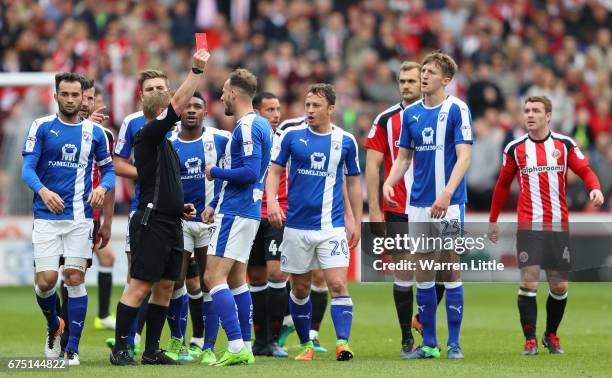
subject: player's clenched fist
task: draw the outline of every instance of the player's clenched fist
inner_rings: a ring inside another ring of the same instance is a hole
[[[590,192],[590,199],[592,203],[593,201],[594,206],[599,207],[603,204],[604,200],[603,194],[600,189],[595,189]]]
[[[210,53],[206,50],[203,49],[196,51],[193,56],[193,67],[203,70],[206,66],[207,63],[210,58]]]
[[[63,212],[64,208],[64,203],[62,199],[59,195],[45,187],[44,187],[39,190],[38,194],[42,199],[46,206],[51,212],[55,214],[59,214]]]
[[[101,208],[103,204],[106,191],[102,186],[99,186],[94,189],[93,189],[89,195],[87,202],[94,208]]]
[[[214,219],[214,209],[211,207],[207,207],[204,211],[201,216],[202,221],[206,224],[212,224]]]

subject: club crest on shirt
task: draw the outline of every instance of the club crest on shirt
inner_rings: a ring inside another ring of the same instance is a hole
[[[423,144],[433,144],[434,130],[430,127],[428,127],[424,129],[423,130],[422,132]]]
[[[558,149],[554,149],[556,150],[553,150],[551,155],[553,158],[558,159],[561,153],[560,152]]]
[[[89,132],[85,131],[84,133],[83,131],[83,140],[87,142],[91,142],[92,138],[92,134]]]
[[[442,122],[446,119],[447,115],[447,113],[443,112],[439,114],[439,118],[438,116],[440,122]]]
[[[206,141],[208,142],[205,142],[204,147],[205,151],[212,151],[214,148],[214,143],[210,141]]]
[[[339,150],[340,148],[340,143],[336,141],[332,141],[332,149],[335,150]]]

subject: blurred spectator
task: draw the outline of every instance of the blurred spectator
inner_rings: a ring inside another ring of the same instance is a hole
[[[601,141],[610,135],[612,91],[612,50],[610,12],[604,1],[450,0],[314,0],[173,0],[115,1],[79,0],[1,1],[0,70],[4,72],[38,72],[75,71],[93,78],[107,89],[112,126],[118,129],[124,116],[139,109],[137,72],[147,67],[166,71],[172,87],[181,81],[192,52],[194,31],[206,31],[212,58],[202,90],[208,99],[209,124],[230,131],[234,124],[224,115],[219,99],[223,83],[231,70],[242,65],[256,73],[262,90],[269,90],[280,96],[284,118],[303,116],[303,96],[309,84],[320,81],[333,83],[338,94],[334,122],[354,133],[360,146],[375,115],[397,101],[396,73],[402,60],[421,60],[426,53],[439,49],[452,55],[459,64],[459,71],[448,87],[449,92],[467,101],[471,107],[475,137],[473,164],[468,175],[470,193],[469,206],[486,210],[487,192],[492,190],[504,144],[524,133],[521,120],[522,99],[528,95],[547,95],[553,102],[552,130],[572,136],[591,158],[603,181],[612,169],[610,144]],[[24,120],[37,98],[36,109],[47,109],[52,99],[46,90],[0,87],[0,155],[12,150],[14,124],[11,120]],[[568,188],[575,210],[587,204],[580,179]],[[8,177],[6,165],[0,167],[0,177]]]

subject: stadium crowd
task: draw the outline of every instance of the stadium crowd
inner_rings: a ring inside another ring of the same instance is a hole
[[[338,95],[335,122],[356,136],[360,149],[360,165],[366,164],[364,142],[376,114],[400,100],[396,78],[402,60],[420,60],[428,52],[439,49],[455,57],[460,67],[449,92],[466,101],[472,111],[475,138],[471,166],[468,172],[469,208],[486,212],[500,167],[503,146],[523,132],[519,126],[524,96],[546,95],[553,100],[552,129],[573,137],[586,154],[601,182],[608,209],[612,206],[612,82],[611,8],[607,2],[594,0],[498,1],[474,0],[318,0],[314,1],[270,0],[152,0],[134,1],[8,0],[0,5],[2,34],[0,38],[1,72],[73,71],[92,78],[106,90],[110,125],[116,132],[125,116],[139,109],[137,73],[145,68],[163,69],[174,86],[181,82],[193,49],[195,31],[207,31],[209,47],[214,51],[207,80],[208,122],[222,129],[231,130],[232,119],[224,116],[220,99],[223,83],[233,68],[244,67],[257,74],[261,90],[271,91],[281,98],[283,119],[303,115],[303,97],[310,83],[332,82]],[[33,104],[23,88],[0,87],[0,150],[0,157],[6,158],[8,136],[21,127],[20,141],[31,120],[20,125],[10,122],[16,111],[38,116],[46,112],[50,96],[36,96]],[[567,190],[569,210],[588,209],[588,195],[579,179],[570,173]],[[129,210],[129,189],[117,190],[119,213]],[[7,179],[6,165],[0,163],[0,183]],[[514,208],[516,201],[508,201],[507,208]],[[0,205],[0,213],[8,211]]]

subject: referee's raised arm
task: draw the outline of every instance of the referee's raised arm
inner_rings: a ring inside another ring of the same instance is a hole
[[[208,51],[203,49],[197,51],[193,56],[192,67],[186,78],[170,100],[170,104],[166,111],[173,115],[172,119],[176,117],[178,121],[178,116],[188,104],[199,84],[199,80],[203,73],[205,67],[210,55]],[[140,133],[143,140],[157,144],[164,140],[166,133],[174,126],[174,122],[150,122],[156,117],[164,113],[164,109],[152,109],[155,113],[153,117],[147,114],[146,103],[143,101],[143,109],[147,123],[141,130]],[[150,105],[155,107],[155,101],[151,101]],[[165,116],[160,118],[166,118]]]
[[[210,57],[209,51],[202,49],[197,51],[193,56],[192,67],[185,80],[175,93],[171,100],[171,105],[177,114],[181,114],[183,110],[188,104],[199,84],[199,79],[203,73],[208,60]]]

